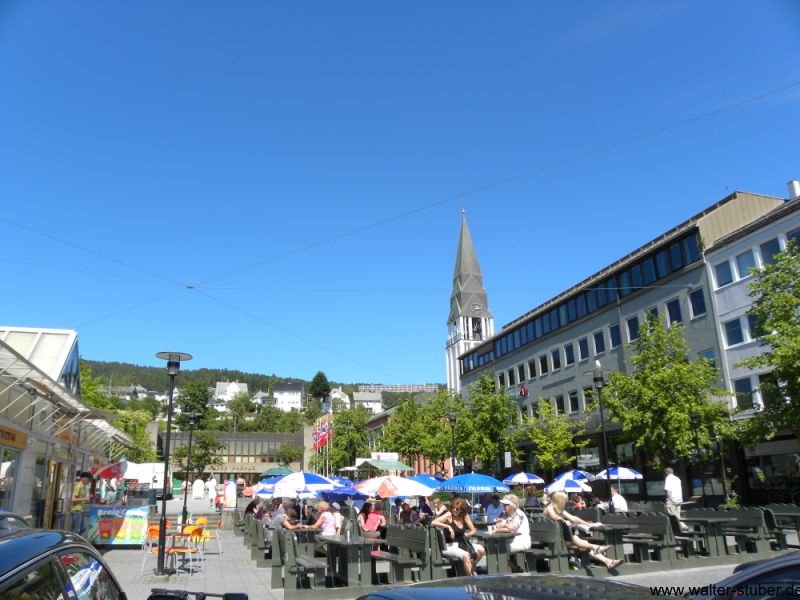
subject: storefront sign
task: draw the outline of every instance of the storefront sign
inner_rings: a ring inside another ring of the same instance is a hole
[[[126,507],[98,506],[89,507],[89,522],[86,536],[90,542],[96,545],[141,545],[145,538],[147,531],[149,511],[149,507],[140,507],[132,508]]]
[[[26,448],[27,442],[27,434],[23,432],[0,425],[0,445],[13,448],[19,449],[21,450]]]

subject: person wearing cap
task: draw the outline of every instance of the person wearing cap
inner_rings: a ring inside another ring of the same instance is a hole
[[[520,498],[513,494],[506,494],[500,501],[504,508],[506,517],[496,521],[495,531],[515,533],[515,535],[509,546],[509,553],[513,554],[518,552],[522,552],[531,548],[531,542],[530,527],[528,519],[524,512],[519,508],[520,504]],[[521,570],[519,566],[511,560],[508,560],[513,571]]]
[[[72,531],[79,534],[83,534],[85,530],[85,515],[86,505],[90,500],[92,474],[88,472],[81,472],[79,475],[79,481],[75,484],[71,498],[72,516]]]
[[[343,516],[340,511],[341,509],[339,502],[333,502],[330,506],[331,512],[334,518],[334,524],[336,531],[336,535],[341,535],[343,531]]]
[[[493,494],[489,499],[485,507],[485,514],[487,523],[492,524],[504,514],[504,505],[500,503],[499,495]]]

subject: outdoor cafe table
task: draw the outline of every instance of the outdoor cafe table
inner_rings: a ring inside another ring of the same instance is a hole
[[[330,570],[336,582],[345,583],[349,587],[356,587],[360,585],[371,586],[371,559],[370,552],[373,546],[380,543],[380,539],[357,536],[348,537],[344,535],[321,535],[316,539],[327,544],[327,553]]]
[[[721,526],[725,523],[731,522],[731,517],[727,516],[694,516],[687,514],[680,519],[683,523],[692,524],[697,524],[702,527],[705,538],[705,546],[706,550],[710,556],[723,556],[727,554],[727,549],[724,537],[721,532]]]
[[[486,551],[487,573],[490,575],[508,573],[510,570],[508,565],[510,540],[516,535],[508,531],[490,533],[485,530],[478,530],[476,534]]]
[[[628,531],[639,528],[636,524],[620,523],[621,524],[613,523],[606,524],[595,524],[589,531],[589,535],[595,536],[595,532],[601,534],[604,545],[608,545],[613,552],[613,559],[625,559],[623,540],[623,535]]]
[[[302,526],[298,528],[290,531],[295,534],[297,542],[297,551],[302,554],[314,554],[315,543],[318,535],[322,530],[319,528],[313,528],[305,526]]]

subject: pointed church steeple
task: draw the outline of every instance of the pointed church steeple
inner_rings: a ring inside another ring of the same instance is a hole
[[[446,350],[447,374],[447,384],[449,389],[460,391],[460,368],[458,357],[494,334],[494,321],[488,306],[488,297],[483,285],[482,275],[473,244],[465,213],[462,208],[462,219],[453,279],[453,283],[448,320],[448,340]]]

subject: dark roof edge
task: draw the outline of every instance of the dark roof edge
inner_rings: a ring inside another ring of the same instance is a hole
[[[769,224],[777,221],[800,209],[800,198],[794,198],[796,199],[786,200],[784,204],[756,220],[725,236],[716,241],[712,246],[705,250],[706,253],[715,251],[740,239]]]

